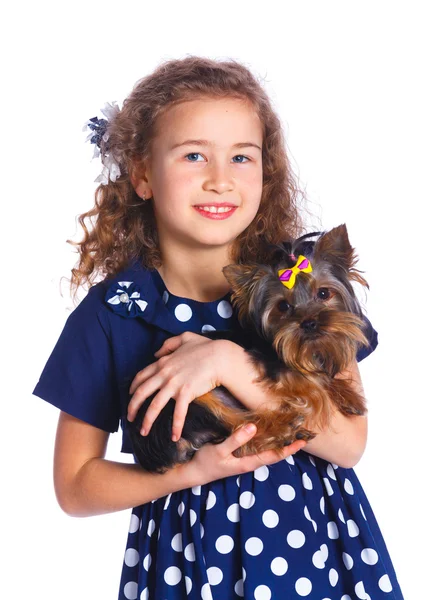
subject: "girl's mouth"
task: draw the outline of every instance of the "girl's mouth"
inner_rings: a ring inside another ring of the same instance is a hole
[[[232,215],[236,211],[237,206],[222,206],[218,207],[214,206],[194,206],[195,210],[204,216],[204,217],[216,220],[222,220],[226,219]]]

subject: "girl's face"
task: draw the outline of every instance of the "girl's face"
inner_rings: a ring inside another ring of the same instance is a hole
[[[262,124],[252,105],[245,100],[204,98],[185,102],[170,108],[158,119],[156,136],[152,145],[152,157],[144,176],[140,179],[135,187],[137,194],[152,199],[161,244],[174,240],[177,246],[192,248],[228,246],[254,219],[261,201],[263,175],[262,168]],[[204,205],[211,207],[224,203],[234,207],[225,219],[208,218],[197,206]]]

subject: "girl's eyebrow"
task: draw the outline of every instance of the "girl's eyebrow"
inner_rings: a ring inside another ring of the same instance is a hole
[[[206,146],[215,146],[211,141],[205,140],[200,139],[198,140],[188,140],[175,144],[171,147],[171,151],[172,150],[178,147],[187,145]],[[250,142],[241,142],[233,145],[232,147],[235,148],[254,147],[261,150],[260,146],[254,143]]]

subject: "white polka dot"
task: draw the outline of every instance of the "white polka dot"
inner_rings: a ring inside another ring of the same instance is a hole
[[[286,560],[282,557],[277,557],[271,561],[271,569],[274,574],[278,576],[282,576],[283,575],[287,572],[288,568],[288,564]]]
[[[304,511],[304,516],[310,521],[312,520],[310,515],[309,510],[305,504]]]
[[[292,465],[296,464],[295,463],[294,459],[292,455],[290,455],[285,458],[286,462]]]
[[[212,595],[211,589],[209,583],[207,583],[203,585],[201,589],[201,599],[204,600],[213,600]]]
[[[162,299],[164,303],[165,304],[166,304],[169,298],[169,295],[167,291],[166,290],[163,292]]]
[[[367,600],[368,597],[365,590],[364,583],[361,581],[355,585],[355,592],[358,598],[362,600]]]
[[[204,528],[201,522],[200,525],[200,538],[202,539],[204,535]]]
[[[193,526],[197,519],[197,515],[195,511],[192,509],[190,509],[189,514],[190,519],[190,523],[191,527]]]
[[[177,319],[182,322],[186,322],[191,319],[192,315],[192,311],[189,305],[183,303],[178,305],[177,306],[174,311],[174,313]]]
[[[271,592],[269,587],[265,585],[259,585],[254,591],[254,596],[255,600],[270,600],[272,596]]]
[[[312,557],[312,562],[316,568],[321,569],[325,568],[325,558],[321,550],[319,550],[314,553]]]
[[[362,550],[361,555],[363,562],[369,565],[373,565],[377,563],[378,561],[378,556],[377,552],[373,549],[369,548],[366,548]]]
[[[206,500],[206,509],[208,510],[212,508],[216,503],[217,498],[214,492],[210,490]]]
[[[184,555],[187,560],[193,562],[195,561],[195,554],[194,543],[189,543],[186,547],[184,551]]]
[[[139,599],[140,600],[149,600],[149,589],[146,587],[141,593]]]
[[[362,506],[361,505],[360,503],[360,510],[365,520],[367,520]]]
[[[300,596],[305,596],[309,595],[312,590],[312,584],[310,580],[309,579],[305,577],[300,577],[296,582],[295,587],[296,591],[299,595]]]
[[[216,548],[219,553],[224,554],[231,552],[234,546],[234,541],[232,537],[228,535],[223,535],[216,539],[215,546]]]
[[[207,572],[208,582],[209,580],[210,585],[218,585],[223,579],[223,573],[220,568],[213,566],[215,567],[209,567],[206,572]]]
[[[245,549],[247,553],[253,556],[257,556],[258,555],[262,552],[263,548],[263,543],[261,539],[257,537],[251,537],[246,541],[245,545]]]
[[[178,505],[177,511],[180,517],[183,515],[185,509],[185,505],[184,502],[180,502],[179,507]]]
[[[191,591],[193,586],[191,578],[187,576],[185,576],[185,581],[186,591],[187,595],[189,595]]]
[[[350,537],[357,537],[359,534],[359,529],[356,523],[351,519],[347,521],[347,523],[348,533]]]
[[[197,496],[200,496],[201,494],[201,485],[196,485],[198,486],[193,486],[191,489],[193,494]]]
[[[233,503],[227,510],[227,518],[232,522],[239,522],[240,520],[239,504],[237,503]]]
[[[233,312],[231,304],[227,301],[226,300],[222,300],[218,305],[217,307],[217,311],[220,316],[221,317],[226,319],[231,317]]]
[[[324,558],[324,562],[325,561],[328,559],[329,553],[328,547],[326,544],[322,544],[320,547],[320,550]]]
[[[241,493],[239,499],[239,503],[242,508],[247,509],[251,508],[254,505],[255,501],[255,497],[253,493],[248,491],[244,491],[246,492]]]
[[[203,333],[209,331],[215,331],[215,327],[211,326],[213,325],[206,324],[202,326],[201,331]]]
[[[174,585],[178,584],[181,580],[182,576],[181,570],[179,568],[175,566],[171,566],[166,569],[164,573],[164,578],[165,582],[169,585]]]
[[[237,581],[234,587],[234,590],[237,595],[242,597],[244,596],[243,581],[242,579],[241,579]]]
[[[167,509],[169,506],[172,494],[171,492],[167,497],[164,504],[164,510],[168,510]]]
[[[139,530],[140,525],[140,521],[138,517],[134,514],[131,515],[131,516],[129,528],[129,533],[134,533]]]
[[[273,528],[277,526],[279,521],[279,517],[277,513],[273,510],[269,509],[264,512],[262,516],[262,520],[265,526],[269,528]]]
[[[337,464],[333,463],[331,463],[334,469],[337,470],[339,468]]]
[[[391,592],[393,588],[392,587],[391,582],[388,575],[384,574],[379,580],[378,584],[380,589],[385,592]]]
[[[244,567],[242,567],[242,572],[243,576],[242,578],[244,582],[246,578],[246,572]]]
[[[341,509],[339,509],[338,512],[339,519],[345,524],[345,519],[343,515],[343,513]]]
[[[302,483],[304,488],[310,490],[314,489],[313,488],[313,485],[311,480],[307,473],[305,472],[302,477]]]
[[[148,524],[147,529],[147,533],[150,537],[151,536],[155,529],[155,521],[152,519],[151,519]]]
[[[182,552],[183,548],[182,543],[182,533],[178,533],[172,538],[171,543],[171,547],[177,552]]]
[[[342,558],[345,566],[347,570],[349,570],[353,567],[354,563],[354,562],[351,556],[348,554],[344,552],[342,554]]]
[[[316,464],[312,455],[308,455],[310,461],[313,466],[316,467]]]
[[[320,508],[321,512],[325,515],[325,498],[323,495],[320,500]]]
[[[332,465],[330,463],[327,467],[327,472],[328,476],[335,480],[336,480],[336,476]]]
[[[344,484],[344,488],[347,493],[351,495],[355,494],[354,493],[353,485],[352,485],[351,481],[347,478],[346,477]]]
[[[287,536],[287,541],[290,546],[294,548],[299,548],[303,546],[305,542],[305,535],[299,530],[291,530]]]
[[[323,478],[323,479],[327,493],[329,496],[333,495],[334,491],[333,490],[329,479],[327,478]]]
[[[138,586],[136,582],[128,582],[124,587],[124,594],[126,599],[129,600],[136,600],[138,595]]]
[[[295,498],[296,494],[295,490],[292,486],[287,484],[282,484],[278,489],[278,494],[282,500],[287,501],[291,501]]]
[[[263,465],[255,470],[254,473],[254,478],[259,481],[265,481],[269,476],[269,470],[267,466]]]
[[[331,568],[329,572],[329,580],[332,587],[335,587],[338,581],[339,575],[338,577],[338,573],[335,569]]]
[[[130,567],[134,567],[139,561],[139,552],[136,550],[132,548],[128,548],[125,553],[125,556],[124,561],[126,565]]]
[[[143,566],[146,571],[148,571],[152,562],[152,558],[150,553],[148,554],[147,554],[143,560]]]
[[[340,600],[352,600],[350,596],[346,594],[347,595],[343,595]]]
[[[334,521],[330,521],[327,526],[328,533],[328,537],[331,539],[337,539],[339,536],[339,534],[337,526],[335,522]]]
[[[240,487],[241,477],[240,475],[239,475],[236,480],[236,483],[238,487]]]

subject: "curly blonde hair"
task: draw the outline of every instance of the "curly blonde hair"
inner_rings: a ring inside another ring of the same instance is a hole
[[[72,269],[71,287],[76,289],[86,283],[91,286],[98,275],[112,277],[137,258],[148,270],[162,265],[152,199],[144,201],[136,194],[130,178],[138,174],[139,166],[150,157],[157,119],[171,106],[200,97],[248,99],[255,108],[263,127],[262,165],[263,171],[263,185],[260,207],[254,220],[232,243],[230,254],[233,262],[263,261],[269,243],[276,243],[301,234],[303,230],[298,210],[298,197],[304,194],[298,187],[287,156],[281,123],[261,85],[247,67],[234,60],[220,61],[193,55],[182,59],[172,59],[161,64],[151,73],[137,82],[120,110],[108,124],[108,146],[101,141],[101,155],[108,151],[120,167],[121,176],[114,181],[99,185],[96,190],[94,207],[77,218],[84,232],[81,242],[67,241],[77,247],[80,256],[76,267]],[[85,219],[93,225],[88,229]]]

